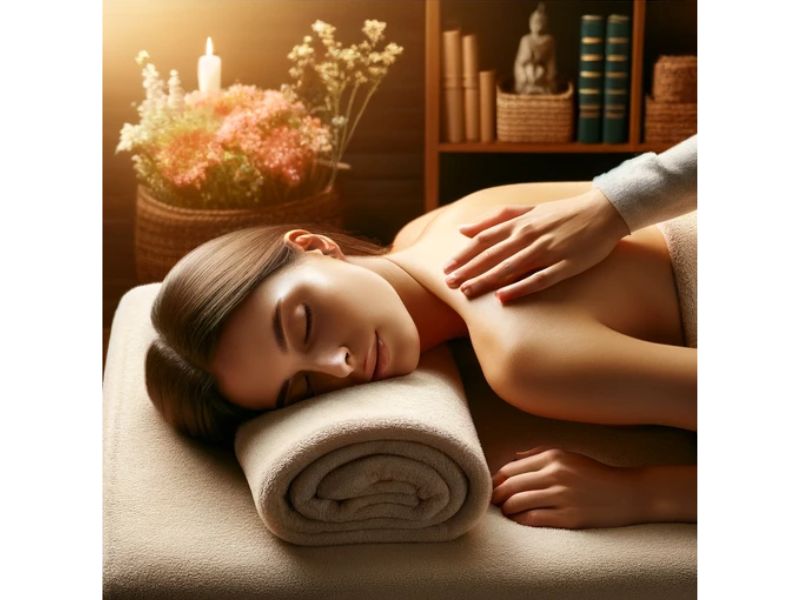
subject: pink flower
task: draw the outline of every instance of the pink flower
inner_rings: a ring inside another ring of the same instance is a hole
[[[156,153],[156,163],[162,175],[175,186],[179,188],[193,187],[200,190],[205,181],[209,170],[221,162],[222,150],[215,141],[213,132],[202,130],[191,130],[180,132],[169,139]]]
[[[327,140],[327,131],[317,119],[308,116],[301,103],[292,104],[279,92],[268,90],[260,93],[259,99],[243,90],[239,97],[245,104],[234,106],[224,119],[215,140],[226,149],[241,152],[250,157],[265,177],[292,187],[298,185],[309,171],[315,159]]]

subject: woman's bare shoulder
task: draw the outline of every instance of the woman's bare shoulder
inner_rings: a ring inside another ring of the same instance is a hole
[[[478,190],[453,202],[437,208],[416,218],[404,226],[395,237],[392,247],[393,250],[401,250],[410,246],[419,239],[424,232],[430,229],[433,223],[450,225],[467,223],[482,217],[486,212],[509,205],[519,205],[530,206],[583,193],[591,187],[591,182],[536,182],[503,185]]]

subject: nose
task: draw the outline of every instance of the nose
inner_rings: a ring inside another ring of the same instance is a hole
[[[339,346],[327,349],[322,349],[310,358],[312,363],[309,367],[313,370],[335,377],[344,378],[351,374],[355,368],[352,365],[354,358],[348,347],[344,346]]]

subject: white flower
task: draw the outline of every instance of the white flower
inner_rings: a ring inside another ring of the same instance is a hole
[[[316,20],[311,26],[312,30],[320,36],[323,40],[327,38],[331,38],[336,29],[335,27],[325,22],[320,20]]]
[[[183,108],[184,102],[184,91],[181,84],[177,70],[170,70],[170,78],[168,82],[169,93],[168,94],[167,105],[171,111],[179,111]]]
[[[347,118],[341,115],[339,115],[332,118],[331,122],[334,127],[342,127],[346,124],[347,120]]]
[[[400,46],[393,42],[386,45],[383,53],[387,53],[393,57],[398,56],[403,53],[403,47]]]
[[[115,152],[130,151],[133,147],[135,142],[137,126],[132,125],[128,123],[125,123],[120,133],[120,140],[116,148]]]
[[[380,40],[386,27],[386,23],[376,20],[365,20],[362,31],[373,44]]]
[[[369,74],[375,79],[379,79],[383,77],[387,72],[386,68],[382,67],[370,66],[368,69]]]
[[[136,63],[140,66],[142,66],[144,62],[146,62],[150,57],[149,53],[145,50],[140,50],[136,57],[135,58]]]

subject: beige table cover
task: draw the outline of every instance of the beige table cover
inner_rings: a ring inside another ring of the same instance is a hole
[[[268,531],[257,514],[251,492],[232,451],[213,450],[180,436],[162,422],[147,398],[143,377],[143,355],[153,334],[148,314],[159,284],[136,287],[123,297],[113,322],[104,378],[104,589],[106,598],[378,598],[382,600],[416,598],[543,598],[676,599],[696,596],[696,526],[689,524],[651,524],[609,529],[569,530],[524,527],[506,518],[494,505],[468,533],[450,542],[367,544],[328,547],[302,547],[283,542]],[[513,457],[513,452],[549,442],[617,465],[695,463],[697,437],[693,433],[662,427],[609,427],[554,421],[528,415],[501,401],[487,386],[467,342],[452,344],[486,460],[492,472]]]

